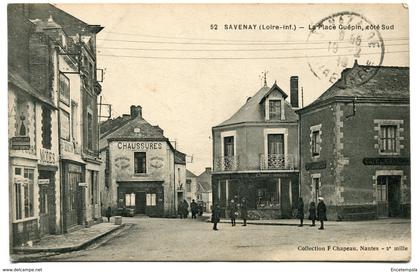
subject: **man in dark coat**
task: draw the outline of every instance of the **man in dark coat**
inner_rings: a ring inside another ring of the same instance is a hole
[[[110,222],[110,218],[112,214],[112,210],[110,206],[109,206],[106,211],[106,215],[108,222]]]
[[[315,226],[316,214],[316,209],[315,202],[312,201],[310,204],[309,211],[309,217],[308,219],[312,221],[312,224],[309,226]]]
[[[230,216],[232,226],[236,226],[236,218],[238,214],[238,209],[237,204],[234,199],[232,199],[229,205],[229,218]]]
[[[193,199],[190,205],[192,217],[192,219],[196,219],[196,215],[198,211],[198,206],[194,199]]]
[[[326,214],[326,206],[322,197],[319,197],[319,202],[317,208],[318,220],[320,221],[321,225],[319,229],[319,230],[323,230],[324,228],[324,221],[328,220],[327,219]]]
[[[297,216],[296,216],[299,220],[300,218],[300,225],[297,226],[301,227],[303,226],[304,212],[304,203],[302,197],[299,197],[298,201],[297,212]]]
[[[203,206],[202,202],[199,202],[198,205],[198,212],[199,216],[202,216],[203,214]]]
[[[189,210],[188,212],[189,205],[188,203],[184,198],[183,203],[183,213],[184,211],[183,216],[184,218],[188,218],[188,216]]]
[[[241,206],[241,217],[243,220],[243,225],[241,226],[246,226],[247,217],[248,211],[247,202],[245,197],[243,197],[241,201],[240,208]]]
[[[178,214],[180,217],[180,219],[183,219],[184,213],[184,208],[183,201],[180,201],[178,205]]]
[[[220,219],[220,208],[218,204],[215,204],[212,211],[211,221],[213,224],[213,230],[217,231],[217,223],[219,223]]]

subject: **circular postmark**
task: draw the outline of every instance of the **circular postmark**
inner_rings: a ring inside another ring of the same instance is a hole
[[[316,54],[311,51],[310,56],[307,53],[308,66],[315,77],[333,84],[341,77],[339,87],[359,86],[369,81],[378,72],[379,68],[382,64],[384,56],[384,43],[378,28],[362,15],[354,12],[340,12],[327,17],[310,27],[310,31],[307,41],[311,46],[316,45],[320,48],[326,47],[323,49],[318,49]],[[347,73],[342,73],[343,69],[353,67],[353,69],[346,69]]]

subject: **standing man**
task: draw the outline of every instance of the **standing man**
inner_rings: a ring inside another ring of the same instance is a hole
[[[198,206],[194,199],[193,199],[190,205],[192,215],[192,219],[196,219],[196,215],[198,211]]]
[[[243,225],[241,226],[246,226],[247,214],[248,213],[247,206],[247,202],[245,197],[243,197],[241,201],[241,216],[243,220]]]
[[[303,227],[304,211],[304,203],[302,197],[299,197],[298,201],[297,212],[297,216],[296,216],[299,220],[300,218],[300,225],[297,226],[302,227]]]
[[[188,218],[188,216],[189,210],[188,212],[189,205],[188,203],[184,198],[183,203],[183,209],[184,215],[183,213],[184,218]]]
[[[184,213],[183,206],[184,206],[182,201],[179,201],[178,208],[178,214],[180,217],[180,219],[183,219]]]
[[[213,230],[217,231],[218,230],[217,228],[217,224],[220,220],[220,208],[218,204],[215,204],[214,208],[213,206],[211,221],[213,224]]]
[[[236,224],[236,218],[238,214],[237,204],[234,199],[232,199],[229,205],[229,214],[231,221],[232,226],[235,226]]]
[[[326,214],[326,206],[322,197],[318,197],[319,201],[317,208],[318,219],[320,220],[321,225],[319,229],[320,230],[324,230],[324,221],[328,220],[327,219]]]

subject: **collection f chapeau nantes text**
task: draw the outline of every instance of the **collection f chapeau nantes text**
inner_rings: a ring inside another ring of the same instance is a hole
[[[298,251],[332,251],[336,252],[339,251],[343,252],[354,251],[385,251],[408,251],[408,247],[404,246],[387,246],[383,247],[373,246],[358,246],[360,247],[352,246],[327,245],[329,246],[299,246],[297,247]]]
[[[268,31],[272,30],[277,31],[295,31],[299,30],[322,31],[333,31],[337,30],[358,31],[383,30],[395,30],[395,24],[386,25],[388,24],[371,24],[362,26],[357,24],[338,25],[330,24],[324,24],[308,25],[307,27],[294,24],[210,24],[209,26],[210,30],[219,31],[217,30],[232,31]]]

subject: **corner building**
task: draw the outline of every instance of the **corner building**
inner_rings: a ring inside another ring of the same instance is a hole
[[[306,206],[320,196],[324,197],[327,207],[327,219],[350,220],[369,219],[387,217],[410,217],[410,117],[409,94],[409,69],[405,67],[375,67],[358,65],[356,61],[354,66],[343,71],[340,79],[310,105],[298,111],[300,117],[301,133],[300,143],[301,147],[301,193]],[[375,71],[375,75],[363,84],[355,85],[349,79],[366,70]]]
[[[296,207],[299,193],[298,120],[298,116],[294,109],[298,107],[297,90],[298,84],[297,77],[292,77],[290,82],[293,105],[286,101],[287,95],[275,82],[272,87],[264,86],[252,97],[248,98],[246,102],[231,118],[212,128],[213,138],[213,158],[212,191],[213,205],[218,203],[223,211],[228,214],[227,207],[230,200],[246,197],[249,212],[248,213],[250,219],[287,218],[292,215],[292,209]]]

